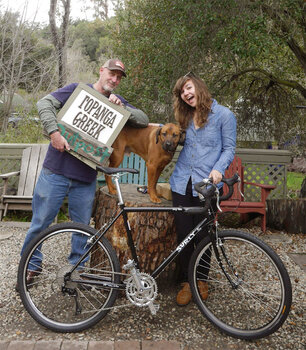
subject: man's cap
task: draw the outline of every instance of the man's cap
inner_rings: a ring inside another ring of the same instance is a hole
[[[119,60],[115,59],[109,59],[104,63],[103,67],[108,68],[110,70],[118,70],[122,72],[124,77],[126,77],[125,68],[124,64]]]

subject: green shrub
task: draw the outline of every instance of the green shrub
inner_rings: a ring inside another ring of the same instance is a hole
[[[26,222],[30,222],[32,218],[32,212],[30,211],[21,211],[9,210],[7,214],[3,219],[3,221],[7,221]],[[59,212],[58,214],[57,221],[58,223],[63,222],[69,221],[69,219],[66,208],[62,207]]]
[[[21,116],[21,120],[14,124],[9,124],[6,133],[0,133],[0,143],[42,143],[47,141],[43,136],[43,128],[41,122],[35,117],[31,114],[17,114]]]
[[[300,193],[302,183],[304,178],[305,178],[305,174],[296,172],[288,172],[287,175],[287,189],[288,197],[291,198],[298,198]]]

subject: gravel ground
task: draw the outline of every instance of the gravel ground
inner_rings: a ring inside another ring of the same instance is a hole
[[[140,309],[133,306],[125,309],[117,309],[109,314],[97,325],[91,329],[78,334],[60,334],[52,332],[38,325],[25,311],[18,295],[15,291],[16,277],[19,259],[19,254],[27,228],[16,227],[19,225],[8,225],[0,222],[0,246],[1,250],[0,261],[1,280],[0,285],[0,340],[51,340],[55,339],[70,340],[168,340],[180,342],[184,349],[274,349],[305,349],[306,338],[304,308],[305,310],[305,290],[306,274],[304,269],[293,261],[289,254],[300,253],[305,253],[305,235],[299,234],[287,234],[277,231],[269,231],[260,237],[273,247],[281,257],[288,270],[291,279],[293,290],[293,300],[292,309],[287,320],[280,330],[266,338],[251,342],[232,338],[222,334],[200,314],[194,303],[190,303],[187,307],[181,308],[175,304],[175,297],[178,287],[174,285],[166,289],[162,286],[158,299],[160,309],[156,316],[151,316],[147,308]],[[259,236],[259,228],[245,229]]]

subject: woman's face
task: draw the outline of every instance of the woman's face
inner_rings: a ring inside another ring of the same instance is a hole
[[[193,84],[192,80],[187,80],[185,84],[183,86],[181,90],[181,97],[184,102],[193,107],[196,107],[197,98],[196,98],[194,82]]]

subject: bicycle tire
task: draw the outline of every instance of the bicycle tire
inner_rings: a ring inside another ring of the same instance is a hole
[[[233,269],[226,262],[220,248],[218,248],[225,269],[237,286],[233,287],[218,264],[209,236],[200,242],[191,257],[188,274],[190,284],[193,297],[199,309],[206,318],[222,331],[230,336],[242,339],[258,339],[268,336],[280,328],[286,319],[290,310],[292,299],[292,290],[289,275],[279,256],[268,245],[258,238],[247,233],[235,230],[218,231],[218,236],[225,250],[225,254]],[[208,296],[206,300],[202,300],[198,287],[198,280],[206,281],[208,285]],[[233,272],[238,273],[238,278]]]
[[[21,299],[25,308],[35,321],[49,329],[59,332],[78,332],[90,328],[100,321],[108,312],[115,302],[118,293],[117,289],[106,289],[100,286],[93,286],[80,284],[73,282],[64,283],[64,277],[73,265],[69,263],[67,258],[71,252],[71,239],[79,237],[78,235],[84,235],[90,239],[97,231],[92,227],[79,223],[71,223],[62,223],[49,227],[32,240],[22,255],[18,270],[18,286]],[[95,245],[87,261],[81,264],[83,268],[74,270],[72,277],[80,280],[82,273],[98,278],[103,278],[115,283],[119,283],[120,279],[118,274],[120,267],[116,253],[107,239],[103,237]],[[39,272],[32,284],[26,284],[26,278],[28,270],[33,269],[33,260],[29,260],[34,256],[37,260],[34,265],[40,266]],[[63,292],[63,284],[69,293]],[[87,244],[91,244],[87,239]]]

